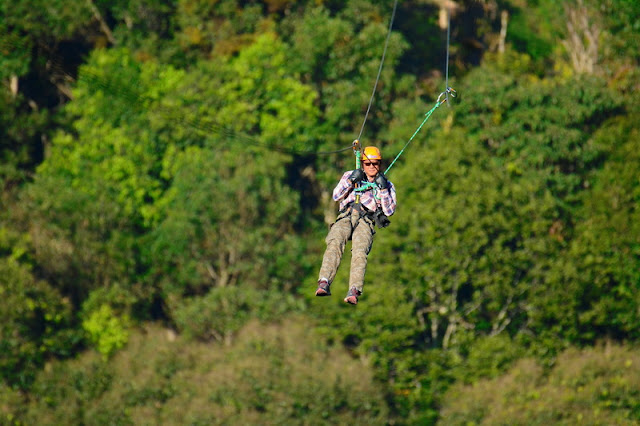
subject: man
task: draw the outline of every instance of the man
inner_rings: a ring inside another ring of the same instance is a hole
[[[330,296],[330,284],[334,279],[348,240],[352,239],[352,254],[349,289],[344,301],[350,304],[356,305],[363,289],[368,254],[372,246],[375,231],[374,223],[383,228],[389,224],[387,217],[394,214],[396,207],[396,193],[394,185],[386,179],[381,169],[382,154],[377,147],[369,146],[362,151],[362,164],[363,168],[345,172],[333,192],[333,199],[340,202],[340,212],[326,238],[327,246],[320,271],[316,296]]]

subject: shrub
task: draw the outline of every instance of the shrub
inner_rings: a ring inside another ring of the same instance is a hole
[[[46,282],[35,279],[28,267],[20,264],[14,260],[0,258],[0,332],[0,378],[10,384],[25,388],[29,386],[35,373],[49,357],[69,355],[80,339],[80,333],[74,331],[70,303]]]
[[[129,313],[130,307],[136,299],[120,286],[116,285],[109,288],[102,288],[93,291],[83,305],[82,318],[83,316],[82,326],[92,344],[105,359],[124,346],[128,340],[131,321]]]
[[[560,355],[552,369],[547,371],[532,359],[521,360],[506,374],[497,378],[481,380],[471,385],[457,384],[445,395],[439,423],[450,425],[487,424],[535,425],[552,424],[605,424],[628,425],[636,424],[640,419],[640,357],[635,347],[608,346],[581,350],[569,349]]]
[[[229,345],[234,334],[251,318],[257,318],[263,321],[276,319],[295,307],[301,308],[291,295],[281,294],[244,287],[224,287],[211,289],[206,295],[183,300],[176,307],[174,311],[174,319],[179,331],[189,338],[210,341],[224,342]]]
[[[129,322],[128,316],[116,316],[112,308],[108,304],[103,304],[96,310],[91,312],[88,316],[82,323],[83,328],[87,333],[91,342],[95,345],[96,349],[106,358],[110,356],[117,350],[123,347],[127,342],[129,334],[128,330]]]
[[[76,359],[53,363],[40,373],[33,387],[26,414],[15,413],[17,420],[26,424],[346,424],[379,425],[388,423],[389,413],[382,390],[373,378],[373,371],[367,362],[353,357],[342,348],[328,345],[314,331],[314,325],[309,318],[296,316],[279,323],[264,324],[254,321],[247,323],[237,334],[232,344],[228,346],[191,341],[168,330],[152,325],[143,330],[133,332],[126,347],[114,354],[108,363],[102,362],[98,353],[92,351],[83,354]]]

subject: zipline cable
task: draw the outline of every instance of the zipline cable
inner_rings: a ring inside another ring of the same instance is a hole
[[[390,37],[392,32],[392,28],[395,17],[397,6],[398,0],[395,0],[391,17],[386,38],[382,56],[381,59],[376,79],[374,84],[372,93],[369,102],[362,125],[360,131],[356,140],[360,141],[364,128],[366,122],[372,105],[377,87],[379,81],[385,58],[387,50]]]
[[[449,101],[449,96],[456,97],[456,92],[453,88],[449,87],[449,67],[450,45],[450,12],[448,7],[447,10],[447,30],[446,49],[445,72],[445,91],[440,94],[434,107],[425,114],[425,117],[408,141],[394,159],[384,172],[386,176],[388,172],[403,153],[407,147],[413,140],[417,134],[433,113],[440,105]],[[440,100],[444,97],[444,100]]]
[[[445,91],[447,92],[446,99],[448,102],[449,77],[449,59],[450,37],[450,12],[449,8],[446,8],[447,14],[447,34],[446,51],[445,80]],[[450,106],[450,104],[447,105]]]
[[[382,55],[376,78],[368,105],[358,136],[352,143],[352,147],[355,157],[356,169],[361,169],[361,153],[366,156],[363,151],[360,150],[360,140],[373,102],[383,66],[391,34],[396,12],[398,0],[395,0],[388,28]],[[359,190],[361,185],[357,182],[354,189],[357,191],[355,203],[359,206],[360,198],[360,194]]]

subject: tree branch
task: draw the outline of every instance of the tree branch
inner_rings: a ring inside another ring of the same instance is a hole
[[[87,2],[99,24],[102,31],[105,35],[111,44],[116,44],[116,40],[114,37],[112,32],[109,27],[106,23],[101,14],[99,10],[92,0],[87,0]]]

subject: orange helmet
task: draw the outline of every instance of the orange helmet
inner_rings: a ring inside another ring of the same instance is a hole
[[[381,161],[382,160],[382,156],[380,151],[377,147],[371,146],[369,146],[364,148],[362,152],[362,160],[377,160]]]

